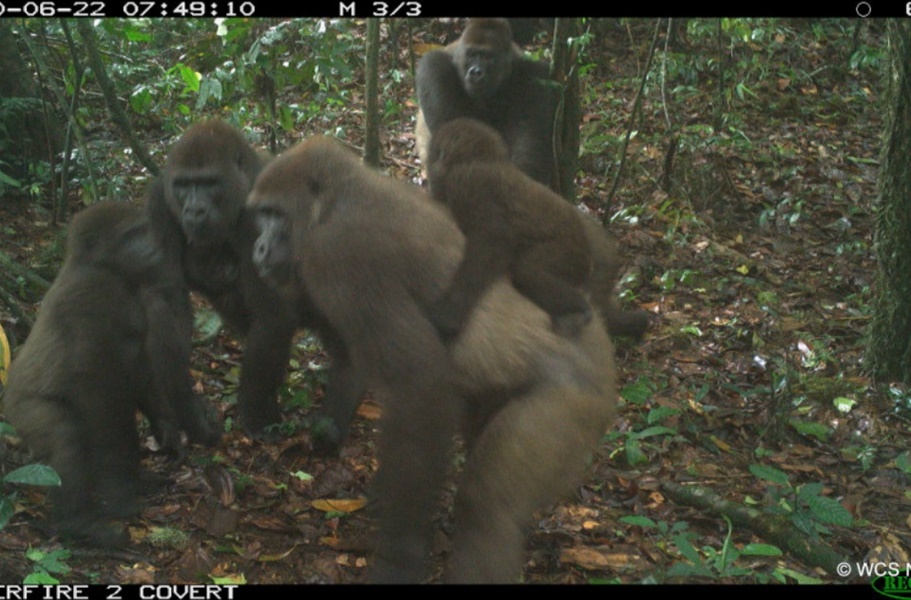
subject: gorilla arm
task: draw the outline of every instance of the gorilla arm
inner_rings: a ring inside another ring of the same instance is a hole
[[[626,336],[638,341],[642,338],[650,323],[650,314],[646,311],[641,310],[625,311],[620,307],[616,292],[621,263],[620,253],[616,241],[595,218],[580,214],[586,237],[591,247],[593,263],[589,292],[592,305],[598,307],[607,326],[607,329],[611,336]]]

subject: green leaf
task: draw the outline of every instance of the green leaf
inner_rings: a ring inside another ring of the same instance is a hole
[[[678,432],[674,429],[662,426],[652,426],[654,427],[649,427],[639,432],[636,432],[631,435],[637,439],[642,439],[662,435],[674,435]]]
[[[841,505],[837,500],[823,496],[811,496],[804,499],[816,519],[824,523],[847,527],[853,523],[853,518],[850,512]]]
[[[643,405],[652,397],[653,393],[650,387],[644,382],[644,381],[640,380],[621,389],[620,396],[629,403],[639,405]]]
[[[23,581],[23,583],[29,585],[56,585],[60,584],[60,581],[49,574],[41,571],[30,573]]]
[[[13,483],[44,486],[61,486],[61,481],[57,473],[49,466],[38,464],[31,464],[19,468],[9,473],[1,480],[6,483]]]
[[[682,556],[683,556],[694,565],[702,565],[702,557],[689,540],[690,534],[686,533],[682,533],[673,536],[672,541],[678,549]]]
[[[2,531],[14,513],[14,505],[13,501],[14,495],[9,495],[11,496],[0,497],[0,531]]]
[[[697,564],[695,565],[682,563],[678,562],[673,564],[667,571],[667,575],[671,577],[702,577],[715,578],[714,574],[705,566]]]
[[[809,483],[800,487],[798,491],[798,497],[806,502],[807,498],[820,496],[823,490],[823,484],[816,482],[818,483]]]
[[[792,419],[790,423],[799,433],[817,438],[821,441],[826,441],[831,434],[831,430],[827,426],[817,423],[800,421],[796,419]]]
[[[40,549],[30,548],[26,552],[26,557],[36,563],[36,567],[41,569],[50,573],[68,573],[71,569],[64,561],[70,558],[71,554],[69,550],[62,548],[46,552]]]
[[[0,171],[0,183],[7,185],[11,187],[17,188],[21,187],[21,183],[19,181]]]
[[[749,467],[750,472],[760,479],[763,479],[779,485],[789,485],[788,476],[784,472],[769,466],[757,464],[751,464]]]
[[[630,525],[648,528],[657,528],[657,524],[651,519],[647,517],[641,516],[637,516],[633,515],[620,518],[619,521]]]
[[[196,316],[194,320],[194,328],[198,334],[199,338],[196,343],[206,344],[215,339],[223,326],[223,322],[216,311],[206,308],[201,308],[196,312]]]
[[[744,546],[740,551],[741,555],[758,556],[782,556],[783,554],[779,548],[773,545],[765,544],[752,544],[752,543]]]
[[[626,455],[627,461],[630,466],[646,463],[648,460],[647,456],[643,453],[637,440],[633,439],[628,439],[625,445]]]
[[[5,422],[0,422],[0,435],[15,435],[15,429],[9,424]]]
[[[851,411],[854,406],[856,405],[856,401],[850,398],[844,397],[838,397],[833,400],[833,404],[836,408],[838,410],[843,413],[847,413]]]
[[[815,539],[819,536],[816,528],[816,524],[811,516],[804,511],[792,513],[790,518],[791,522],[800,530]]]
[[[806,575],[790,569],[786,569],[776,569],[775,574],[779,574],[795,580],[799,584],[809,584],[814,585],[823,584],[822,580]]]
[[[679,409],[663,406],[658,406],[650,411],[647,418],[648,425],[659,422],[665,418],[675,415],[681,412]]]
[[[201,75],[193,69],[182,63],[178,63],[175,68],[176,68],[181,78],[186,86],[186,89],[193,92],[198,92],[200,85]]]
[[[896,457],[894,462],[896,467],[902,472],[907,474],[911,473],[911,452],[904,452]]]

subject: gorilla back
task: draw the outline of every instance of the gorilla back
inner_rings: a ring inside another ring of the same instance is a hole
[[[345,391],[328,396],[328,411],[344,428],[365,386],[373,387],[385,405],[378,454],[380,466],[373,483],[380,529],[371,572],[376,581],[414,582],[426,579],[433,519],[451,459],[453,433],[460,431],[468,442],[469,454],[455,502],[455,535],[447,578],[459,582],[515,582],[523,565],[524,528],[530,524],[533,511],[559,499],[579,482],[587,458],[612,420],[616,397],[612,346],[597,316],[572,340],[553,333],[549,315],[516,291],[504,276],[486,290],[460,333],[447,348],[426,316],[426,308],[442,296],[461,262],[465,241],[449,214],[415,188],[370,171],[338,143],[317,136],[275,160],[262,173],[249,200],[260,233],[253,258],[262,274],[287,273],[280,262],[293,261],[293,275],[272,283],[281,286],[285,298],[300,308],[302,321],[315,326],[329,340],[333,361],[341,360]]]

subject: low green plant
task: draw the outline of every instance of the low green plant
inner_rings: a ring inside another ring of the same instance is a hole
[[[739,549],[732,544],[732,524],[729,517],[723,516],[728,528],[721,550],[708,546],[697,549],[692,542],[694,536],[693,532],[680,531],[672,535],[672,541],[686,562],[677,562],[668,569],[667,576],[699,576],[712,579],[729,578],[755,578],[761,582],[768,580],[768,575],[757,573],[752,569],[736,565],[738,559],[743,556],[782,556],[781,550],[775,546],[764,544],[748,544]]]
[[[70,568],[65,561],[70,558],[71,554],[69,550],[62,548],[47,550],[36,548],[29,548],[26,552],[26,557],[33,562],[33,571],[23,580],[23,584],[38,585],[55,585],[61,583],[54,575],[64,575],[70,572]]]
[[[678,409],[665,406],[656,406],[647,410],[644,414],[644,428],[640,430],[630,430],[622,432],[615,431],[606,436],[606,441],[623,440],[622,448],[627,462],[631,467],[648,462],[644,440],[666,435],[677,436],[677,429],[659,424],[665,419],[679,413]],[[635,382],[623,388],[620,393],[621,399],[629,404],[644,407],[655,392],[656,384],[641,378]]]
[[[29,464],[9,472],[0,479],[0,531],[4,528],[14,513],[16,494],[15,490],[10,491],[10,484],[19,484],[45,486],[61,486],[61,481],[56,472],[49,466],[38,464]],[[14,435],[14,430],[12,426],[0,421],[0,436],[7,435]]]
[[[836,500],[822,495],[823,487],[822,483],[809,483],[796,486],[792,485],[786,473],[774,467],[753,463],[748,469],[757,477],[771,483],[770,492],[773,504],[767,507],[768,512],[787,516],[796,527],[814,539],[818,539],[819,534],[831,533],[826,525],[834,525],[846,527],[853,525],[853,516]]]

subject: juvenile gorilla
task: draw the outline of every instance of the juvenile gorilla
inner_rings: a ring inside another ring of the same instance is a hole
[[[451,461],[453,433],[462,432],[470,451],[455,501],[455,533],[447,578],[457,582],[514,582],[521,571],[525,528],[530,524],[533,511],[558,500],[579,482],[588,456],[611,421],[616,398],[612,346],[597,316],[571,340],[553,333],[549,316],[500,277],[483,295],[464,328],[448,348],[425,313],[444,293],[463,258],[464,238],[445,210],[414,188],[367,169],[337,142],[317,136],[278,158],[263,171],[250,197],[251,221],[260,234],[254,243],[253,261],[261,273],[300,312],[301,322],[315,327],[329,344],[333,364],[347,387],[326,400],[328,414],[344,431],[366,387],[371,386],[385,404],[378,449],[379,467],[373,482],[379,533],[370,576],[376,581],[419,582],[427,577],[434,518]]]
[[[461,117],[477,119],[496,129],[506,142],[511,160],[523,171],[538,182],[551,186],[555,177],[553,143],[554,121],[558,98],[556,86],[549,84],[549,67],[545,64],[524,58],[521,49],[513,43],[512,32],[507,19],[470,19],[460,39],[443,49],[430,52],[421,59],[416,73],[416,87],[420,109],[416,134],[419,155],[424,165],[428,164],[427,157],[430,139],[443,124]]]
[[[479,299],[491,284],[507,273],[515,288],[551,315],[556,332],[572,336],[591,320],[592,310],[580,290],[588,284],[592,268],[591,252],[577,210],[545,186],[532,180],[510,162],[506,145],[495,130],[476,120],[458,119],[442,125],[432,139],[429,160],[431,196],[449,208],[466,238],[465,256],[448,291],[431,309],[431,319],[447,340],[458,332]]]
[[[107,519],[130,516],[138,512],[137,497],[140,485],[139,446],[136,424],[136,409],[141,409],[151,421],[160,442],[173,451],[180,440],[172,405],[155,394],[151,378],[152,364],[162,359],[147,352],[151,331],[143,296],[150,286],[165,279],[161,254],[153,243],[143,212],[123,204],[98,204],[78,213],[70,224],[65,263],[44,299],[35,326],[10,369],[4,400],[6,417],[41,460],[45,458],[61,477],[62,487],[51,491],[55,520],[61,533],[95,545],[113,545],[126,541],[123,531]]]
[[[555,181],[553,138],[555,115],[558,103],[557,89],[550,83],[547,65],[524,58],[521,49],[514,44],[509,22],[504,19],[471,19],[459,40],[441,50],[433,51],[424,56],[418,67],[416,85],[420,109],[417,120],[416,133],[418,153],[423,165],[429,166],[431,138],[444,123],[463,117],[477,119],[494,128],[503,138],[508,148],[510,160],[532,179],[552,187]],[[616,243],[593,219],[582,219],[593,260],[591,300],[603,315],[610,333],[640,339],[649,325],[648,313],[641,311],[626,312],[620,308],[615,292],[621,262]]]
[[[257,434],[281,418],[274,396],[287,367],[290,344],[296,325],[296,318],[280,301],[276,293],[262,283],[250,265],[250,240],[244,237],[243,207],[254,180],[267,159],[256,152],[236,129],[219,120],[205,120],[191,126],[171,150],[162,173],[148,192],[147,209],[157,242],[164,251],[167,268],[183,276],[179,283],[161,291],[163,313],[170,313],[169,322],[177,323],[177,332],[160,338],[168,347],[162,350],[181,371],[169,379],[173,382],[171,393],[176,397],[187,398],[191,388],[189,376],[192,324],[192,310],[189,302],[188,289],[202,293],[235,331],[245,337],[246,346],[238,394],[241,418],[246,431]],[[199,422],[191,437],[206,443],[217,441],[215,427]],[[184,420],[193,421],[192,415],[183,415]],[[189,405],[187,401],[180,401],[175,406]]]

